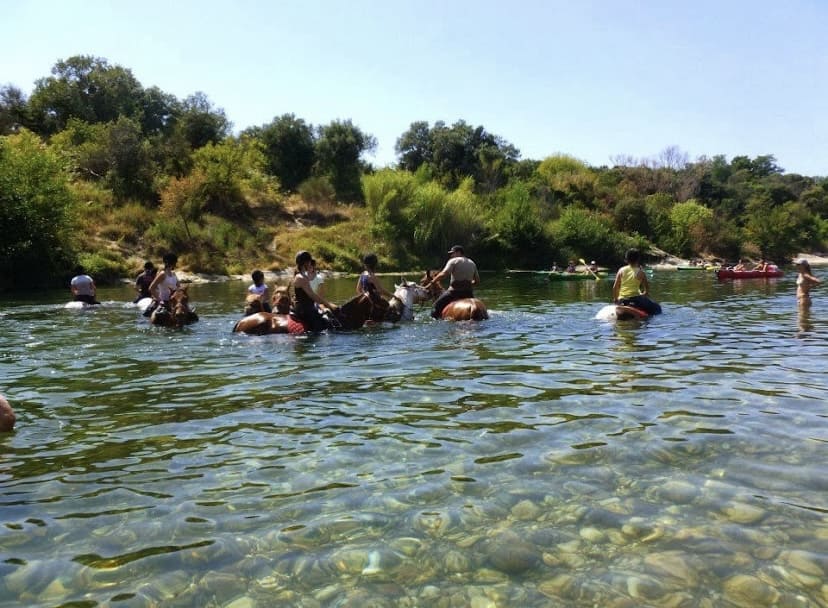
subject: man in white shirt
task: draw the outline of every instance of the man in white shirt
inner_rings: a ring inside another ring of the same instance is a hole
[[[447,276],[451,277],[449,289],[445,291],[435,300],[431,316],[436,319],[440,319],[445,306],[451,302],[461,299],[474,297],[473,287],[479,284],[480,278],[476,265],[470,258],[466,257],[462,246],[454,245],[448,252],[450,257],[443,269],[433,277],[426,287],[433,284],[439,284],[439,280]]]
[[[93,279],[85,273],[83,267],[79,266],[75,268],[75,274],[70,283],[71,292],[75,301],[80,301],[89,304],[101,304],[96,299],[96,287]]]

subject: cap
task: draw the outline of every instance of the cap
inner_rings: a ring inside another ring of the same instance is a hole
[[[807,260],[803,258],[801,258],[795,261],[795,265],[799,265],[806,264],[807,262]]]
[[[595,259],[594,261],[593,259],[590,263],[591,265],[595,265],[596,263]]]
[[[454,245],[449,249],[448,253],[464,253],[463,247],[459,245]]]

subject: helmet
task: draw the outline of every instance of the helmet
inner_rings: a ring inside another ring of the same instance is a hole
[[[296,254],[295,258],[296,266],[298,267],[312,260],[311,254],[307,251],[303,250]]]

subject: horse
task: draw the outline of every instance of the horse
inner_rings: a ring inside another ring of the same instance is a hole
[[[445,306],[441,314],[441,319],[454,321],[469,320],[481,321],[489,318],[487,308],[483,302],[477,298],[473,297],[471,298],[463,298],[451,302]],[[431,283],[432,272],[427,270],[420,282],[420,286],[427,286],[429,296],[433,299],[439,296],[442,292],[442,286],[437,283]]]
[[[174,291],[166,305],[160,305],[151,312],[150,319],[151,324],[160,326],[178,328],[194,323],[198,321],[198,315],[189,307],[189,297],[186,287],[180,287]]]
[[[261,312],[265,312],[264,304],[262,300],[262,295],[258,294],[248,293],[245,299],[244,315],[247,316]]]
[[[414,321],[414,305],[429,301],[431,298],[429,291],[422,286],[414,282],[408,282],[404,281],[400,284],[395,284],[395,290],[392,297],[389,301],[389,313],[386,319],[393,314],[395,318],[393,322],[400,321]]]
[[[260,312],[247,316],[240,320],[234,325],[233,332],[255,335],[261,335],[285,333],[295,334],[304,333],[310,330],[303,323],[290,314]],[[382,298],[365,293],[353,297],[330,315],[332,330],[337,331],[351,331],[361,328],[369,319],[374,311],[375,301]]]
[[[481,321],[489,318],[488,312],[484,303],[479,298],[464,298],[448,303],[442,312],[441,318],[445,320],[457,321],[468,320]]]

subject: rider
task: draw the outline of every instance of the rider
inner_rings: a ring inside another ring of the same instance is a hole
[[[649,298],[649,285],[646,274],[640,266],[640,252],[634,248],[627,251],[625,258],[628,264],[618,269],[613,286],[613,301],[617,304],[636,307],[651,315],[660,314],[662,310],[660,305]]]
[[[356,294],[370,293],[378,293],[390,299],[394,295],[387,291],[378,280],[375,274],[378,264],[378,259],[375,253],[370,253],[363,256],[363,262],[364,270],[357,281],[356,290]]]
[[[135,287],[138,294],[132,303],[137,303],[139,300],[152,297],[149,287],[157,273],[157,270],[151,261],[146,261],[144,265],[144,271],[136,277]]]
[[[168,253],[162,257],[164,267],[163,271],[157,274],[149,286],[149,290],[154,299],[152,304],[143,312],[144,316],[150,316],[153,311],[160,306],[162,306],[168,309],[170,297],[181,286],[177,277],[174,271],[178,259],[176,254]]]
[[[463,247],[455,244],[448,252],[450,257],[444,268],[431,279],[424,287],[428,287],[435,284],[439,285],[439,281],[445,276],[450,275],[450,284],[449,289],[445,291],[435,300],[431,316],[436,319],[440,319],[444,308],[451,302],[461,299],[474,297],[472,288],[480,283],[480,279],[476,265],[471,259],[465,256]]]
[[[100,304],[96,299],[96,288],[93,278],[87,274],[82,266],[77,266],[74,271],[75,275],[71,280],[70,285],[71,292],[73,296],[73,300],[95,305]]]
[[[248,293],[255,295],[260,296],[261,304],[263,312],[270,312],[272,311],[270,302],[268,285],[264,281],[264,273],[260,270],[255,270],[250,274],[254,283],[247,288]]]
[[[288,288],[291,301],[291,316],[314,332],[324,331],[332,326],[331,321],[321,314],[314,304],[320,304],[333,312],[337,311],[337,306],[329,302],[315,292],[311,286],[308,274],[311,268],[312,256],[308,251],[301,251],[295,255],[296,267],[293,278]]]

